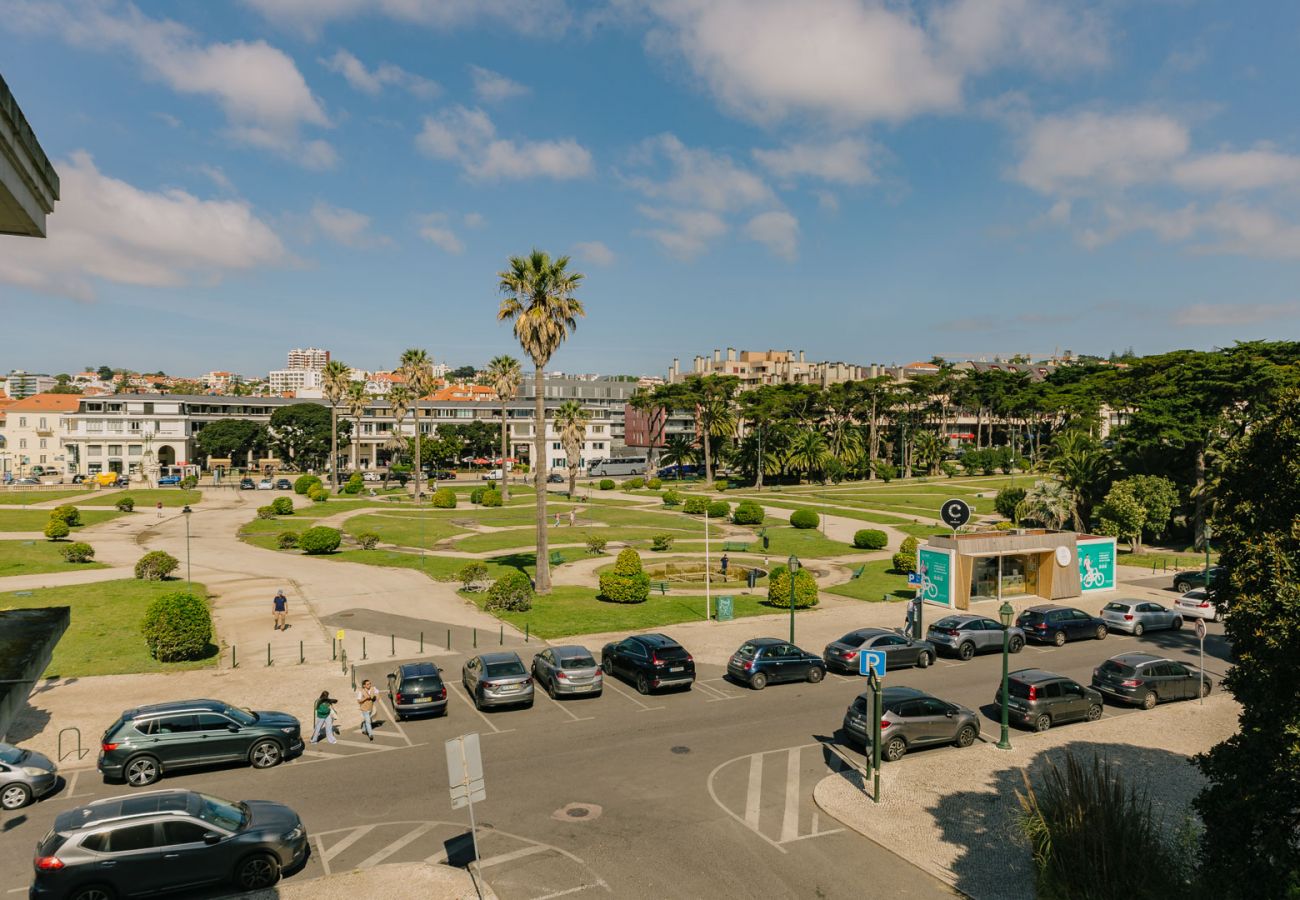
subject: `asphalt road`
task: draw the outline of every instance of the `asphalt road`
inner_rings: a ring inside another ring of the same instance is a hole
[[[297,808],[312,835],[313,856],[299,878],[393,862],[466,857],[468,817],[449,807],[443,741],[472,730],[481,733],[488,799],[477,807],[481,856],[487,880],[502,898],[601,897],[861,897],[867,892],[907,898],[951,897],[954,893],[932,877],[819,813],[810,797],[814,783],[842,762],[824,745],[835,742],[844,709],[865,684],[859,679],[831,675],[821,684],[772,685],[760,694],[727,682],[718,666],[700,665],[699,681],[691,691],[645,697],[609,678],[604,696],[556,702],[539,693],[534,708],[477,713],[459,685],[460,656],[442,659],[452,695],[446,718],[398,723],[386,715],[373,744],[357,733],[355,716],[345,703],[340,709],[345,726],[339,745],[316,745],[302,758],[265,773],[234,767],[167,778],[160,786],[197,789],[233,799],[274,799]],[[15,897],[29,884],[31,849],[60,810],[127,789],[103,785],[94,771],[82,771],[57,796],[6,819],[0,837],[0,884]],[[1012,668],[1041,667],[1087,681],[1098,662],[1126,650],[1141,649],[1197,663],[1194,629],[1075,642],[1063,648],[1029,646],[1012,660]],[[888,673],[887,684],[907,684],[984,712],[982,740],[997,740],[997,708],[991,703],[1000,678],[1001,657],[992,653],[967,662],[943,659],[934,667]],[[1221,625],[1209,625],[1205,669],[1217,683],[1228,663]],[[382,687],[394,661],[369,663],[356,671]],[[924,765],[937,754],[963,752],[952,747],[911,753],[896,765]],[[1139,711],[1107,705],[1106,716],[1142,715]],[[1014,731],[1012,742],[1034,741],[1032,733]],[[862,756],[840,747],[855,762]]]

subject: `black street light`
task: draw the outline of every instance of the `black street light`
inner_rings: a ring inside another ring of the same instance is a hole
[[[192,591],[190,541],[190,515],[193,513],[191,508],[188,504],[183,507],[182,512],[184,516],[186,525],[186,554],[187,576],[187,583]]]
[[[1001,704],[1001,733],[997,748],[1004,750],[1012,750],[1009,738],[1009,695],[1008,674],[1009,652],[1009,632],[1015,612],[1009,601],[1004,601],[999,611],[999,617],[1004,630],[1003,645]]]
[[[796,577],[800,569],[801,564],[797,556],[792,553],[787,560],[790,579],[790,595],[789,599],[790,613],[790,643],[794,645],[795,639],[795,587]]]

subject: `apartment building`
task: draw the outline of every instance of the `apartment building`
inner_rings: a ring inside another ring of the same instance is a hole
[[[330,360],[330,351],[318,348],[310,347],[308,348],[296,348],[288,351],[286,369],[322,369]]]
[[[304,368],[289,368],[281,370],[273,370],[268,375],[268,383],[272,393],[281,394],[289,393],[296,395],[305,391],[314,391],[319,392],[322,388],[322,375],[320,369]]]
[[[55,378],[51,375],[39,373],[31,373],[17,369],[11,371],[5,379],[5,390],[9,397],[18,399],[50,391],[56,384]]]
[[[41,393],[16,400],[4,406],[3,443],[0,447],[0,473],[10,473],[15,477],[22,477],[32,473],[34,467],[54,468],[62,472],[76,472],[75,451],[67,447],[64,438],[67,420],[77,411],[81,397],[77,395]]]
[[[716,348],[710,356],[695,356],[690,371],[682,371],[679,359],[674,359],[668,374],[668,381],[675,384],[684,381],[689,377],[715,374],[738,376],[741,391],[774,384],[813,384],[822,386],[849,381],[866,379],[893,373],[892,369],[878,365],[863,366],[841,362],[819,361],[808,361],[804,351],[777,350],[755,351],[727,348],[725,352]]]

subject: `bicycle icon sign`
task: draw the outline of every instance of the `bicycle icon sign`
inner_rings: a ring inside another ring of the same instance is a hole
[[[1082,586],[1085,588],[1099,587],[1104,583],[1105,579],[1104,573],[1099,570],[1093,569],[1085,574],[1082,579]]]
[[[922,584],[919,590],[921,597],[926,600],[934,600],[938,598],[940,593],[938,585],[931,581],[925,580]]]

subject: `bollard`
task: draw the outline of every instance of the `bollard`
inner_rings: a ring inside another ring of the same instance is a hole
[[[300,664],[303,664],[305,661],[303,642],[304,641],[300,640]]]
[[[424,649],[424,636],[422,630],[419,635],[419,653],[423,655]]]
[[[392,633],[390,633],[390,656],[395,656],[395,635]]]
[[[525,642],[527,643],[529,640],[529,627],[530,627],[528,622],[526,622],[525,629]]]
[[[499,644],[502,645],[504,644],[504,628],[503,623],[500,627]]]
[[[449,628],[447,631],[446,649],[449,651],[451,650],[451,631]]]
[[[476,626],[473,630],[473,648],[477,649],[477,631]]]
[[[338,643],[337,638],[332,638],[332,661],[337,661],[338,657]]]
[[[237,660],[237,653],[236,648],[233,644],[231,648],[232,654],[232,668],[237,668],[238,665]]]
[[[368,659],[366,647],[366,638],[363,634],[362,641],[362,649],[363,653],[362,658],[363,661]]]
[[[342,671],[345,675],[348,670],[347,655],[346,646],[341,651],[341,663]]]
[[[267,648],[267,663],[266,663],[268,667],[272,665],[272,656],[271,645],[268,641]]]

